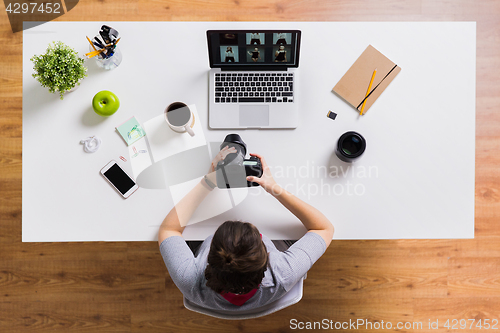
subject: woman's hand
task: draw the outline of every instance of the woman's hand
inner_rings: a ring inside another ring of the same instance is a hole
[[[248,176],[246,180],[258,183],[262,187],[269,193],[273,195],[278,195],[284,190],[277,184],[272,175],[269,167],[263,157],[257,154],[250,153],[251,157],[252,156],[258,157],[261,161],[262,166],[263,170],[263,173],[261,177]]]
[[[219,152],[212,161],[209,171],[209,173],[210,173],[214,172],[216,167],[219,162],[225,159],[228,154],[235,153],[237,152],[235,148],[233,147],[229,148],[229,146],[226,146],[221,150]]]

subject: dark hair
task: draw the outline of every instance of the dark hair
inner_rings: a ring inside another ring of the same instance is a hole
[[[268,265],[268,255],[267,250],[256,227],[250,223],[235,221],[226,221],[218,228],[213,237],[208,256],[208,264],[205,270],[206,285],[219,294],[224,291],[239,294],[247,293],[258,286],[261,282]]]

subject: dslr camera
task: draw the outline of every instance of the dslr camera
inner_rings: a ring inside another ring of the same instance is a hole
[[[262,165],[259,158],[252,156],[248,159],[245,159],[247,151],[246,145],[238,134],[228,134],[220,146],[221,151],[225,146],[236,148],[236,153],[231,153],[227,155],[225,159],[220,161],[215,168],[216,174],[217,187],[222,189],[225,188],[236,188],[258,186],[259,184],[245,180],[247,176],[261,177],[263,173]]]

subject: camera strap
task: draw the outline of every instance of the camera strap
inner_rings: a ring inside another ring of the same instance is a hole
[[[227,175],[225,171],[225,169],[226,168],[222,167],[220,169],[224,178],[224,181],[226,185],[226,188],[230,189],[228,188],[230,188],[229,183],[229,179],[228,181]]]
[[[230,189],[230,187],[227,175],[224,167],[221,167],[220,169],[224,178],[224,181],[226,185],[227,190],[228,189]],[[231,203],[232,207],[234,207],[236,206],[232,193],[232,191],[229,191],[229,196]]]

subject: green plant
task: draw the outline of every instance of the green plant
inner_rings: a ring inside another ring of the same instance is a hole
[[[87,76],[86,72],[87,68],[83,66],[84,59],[79,57],[76,51],[62,42],[61,41],[50,43],[45,54],[37,56],[35,55],[30,59],[34,64],[33,68],[35,72],[32,76],[38,80],[43,87],[48,87],[51,93],[59,92],[61,100],[63,98],[63,94],[78,85],[80,80]]]

